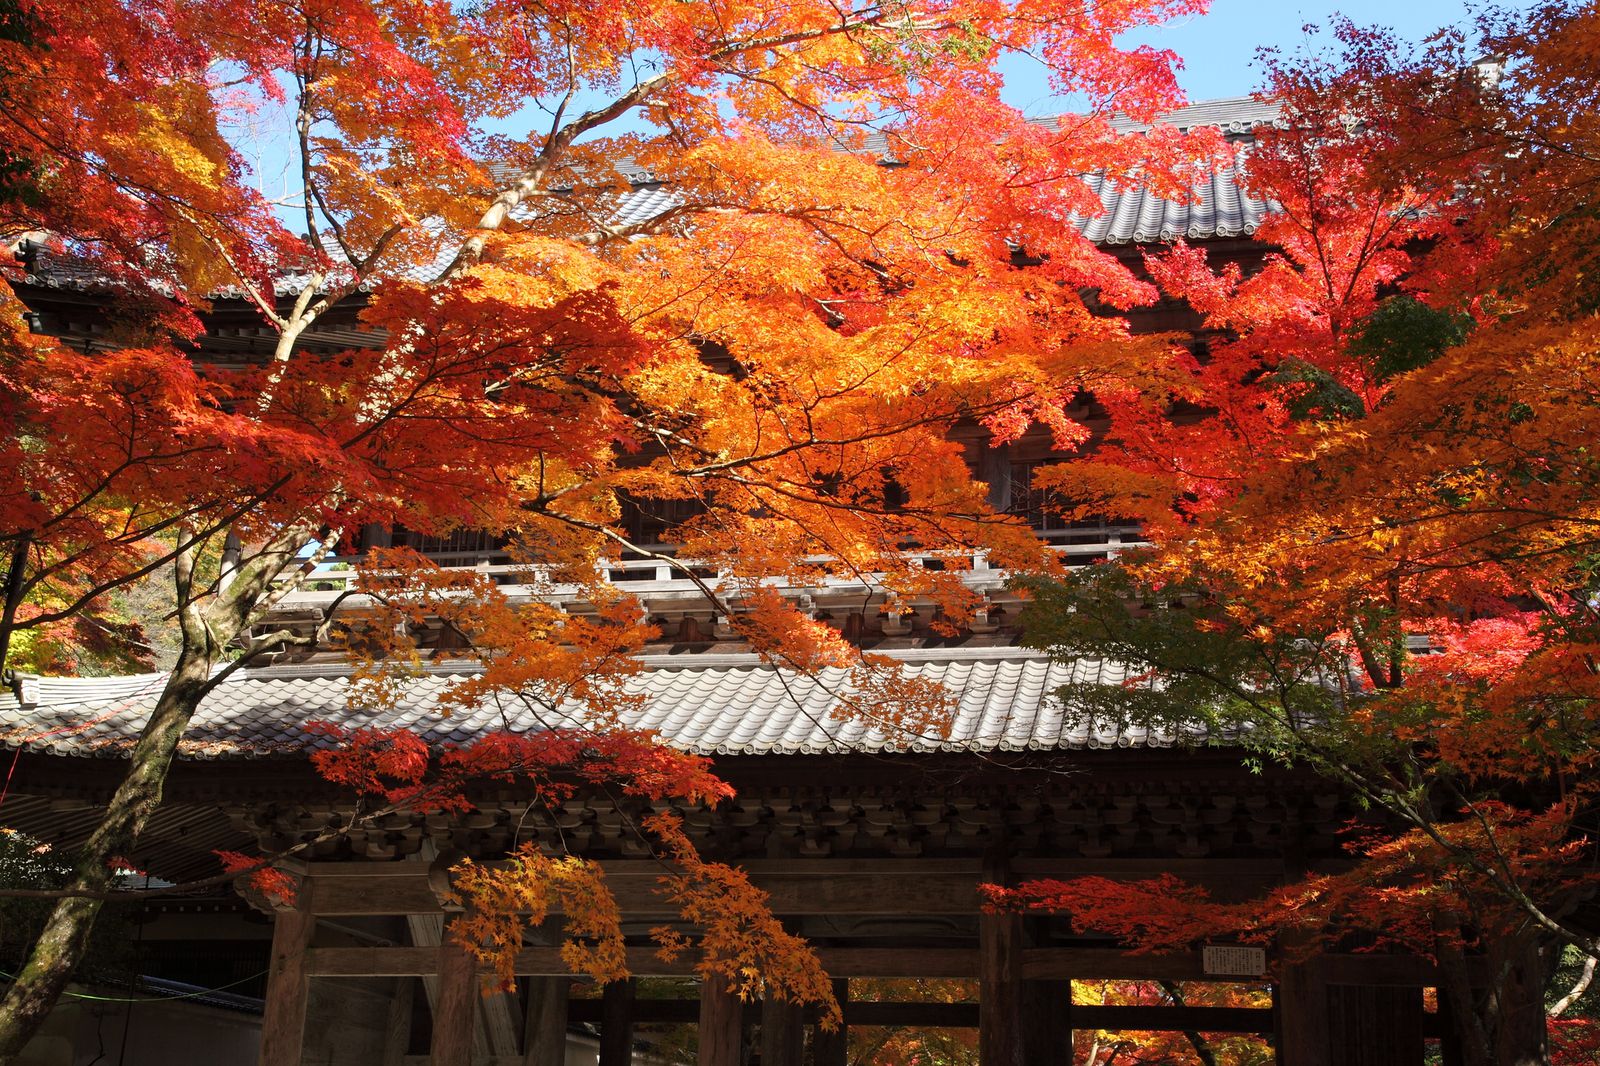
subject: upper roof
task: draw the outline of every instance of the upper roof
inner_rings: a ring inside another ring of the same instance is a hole
[[[1115,245],[1166,243],[1181,239],[1200,240],[1246,236],[1254,233],[1269,211],[1269,204],[1246,194],[1239,184],[1236,165],[1214,168],[1207,179],[1194,187],[1194,202],[1186,203],[1157,196],[1145,187],[1123,187],[1098,175],[1090,175],[1087,182],[1100,198],[1105,210],[1099,215],[1074,214],[1072,221],[1088,238],[1098,244]]]
[[[1234,164],[1214,168],[1193,190],[1193,202],[1182,202],[1157,196],[1141,185],[1120,185],[1093,174],[1086,179],[1104,207],[1099,214],[1075,213],[1070,221],[1096,244],[1121,245],[1237,237],[1252,234],[1271,209],[1268,203],[1247,195],[1239,186],[1239,170]],[[1217,129],[1232,142],[1247,142],[1256,126],[1273,124],[1281,117],[1281,105],[1247,96],[1238,96],[1197,102],[1162,115],[1159,122],[1185,132],[1202,129]],[[1120,115],[1111,119],[1111,127],[1124,134],[1140,134],[1153,126]],[[1029,122],[1050,129],[1059,129],[1077,116],[1058,115],[1035,118]],[[868,141],[867,149],[888,152],[888,140],[880,135]]]
[[[1054,694],[1067,683],[1125,684],[1130,678],[1126,667],[1089,658],[1065,664],[1019,648],[904,650],[896,654],[908,676],[943,684],[953,711],[947,736],[915,735],[856,717],[831,717],[841,695],[851,694],[843,671],[829,669],[815,678],[765,664],[752,655],[643,656],[644,670],[627,681],[627,691],[643,696],[642,708],[623,717],[626,727],[654,731],[674,747],[702,754],[799,754],[860,751],[1007,751],[1169,746],[1202,738],[1095,720],[1065,708]],[[204,701],[183,742],[182,755],[198,759],[253,758],[301,751],[328,742],[305,731],[307,721],[413,729],[432,744],[460,743],[492,730],[536,731],[550,725],[552,716],[510,698],[442,715],[438,698],[471,670],[467,663],[442,664],[408,683],[395,706],[375,712],[346,707],[351,685],[341,670],[319,665],[241,671],[219,685]],[[25,706],[13,690],[0,694],[0,744],[55,756],[122,757],[147,719],[165,682],[165,674],[111,678],[39,678],[23,681]],[[568,704],[556,712],[565,723],[580,721],[583,708]]]
[[[1187,204],[1155,196],[1142,186],[1121,186],[1092,175],[1088,180],[1105,208],[1099,215],[1075,214],[1071,221],[1095,243],[1116,245],[1224,238],[1252,234],[1270,209],[1265,202],[1246,196],[1238,186],[1235,166],[1219,167],[1194,189],[1195,202]],[[1212,127],[1235,140],[1247,139],[1254,127],[1278,120],[1280,106],[1244,96],[1201,101],[1163,115],[1159,121],[1183,131]],[[625,160],[617,169],[633,186],[619,195],[611,224],[630,225],[650,218],[677,202],[670,185],[653,174]],[[50,288],[88,290],[102,286],[105,278],[94,271],[45,254],[19,279],[23,284]],[[275,281],[276,296],[285,297],[298,293],[306,281],[301,275],[287,274]],[[1137,134],[1151,126],[1119,116],[1111,124],[1122,133]],[[1068,116],[1050,116],[1029,120],[1047,128],[1057,129]],[[869,139],[867,150],[886,150],[887,143],[879,134],[876,141]],[[228,288],[213,294],[220,297],[241,296],[240,289]]]
[[[1238,167],[1227,165],[1215,168],[1193,189],[1193,202],[1186,203],[1157,196],[1141,185],[1120,185],[1093,174],[1086,179],[1104,206],[1100,214],[1073,214],[1072,221],[1092,242],[1117,245],[1225,238],[1252,234],[1271,208],[1266,202],[1249,196],[1240,188]],[[1246,95],[1198,102],[1162,115],[1159,121],[1182,131],[1216,129],[1233,141],[1245,141],[1257,126],[1274,123],[1281,116],[1281,106]],[[612,224],[625,225],[647,220],[677,202],[669,183],[627,161],[616,168],[634,186],[619,196]],[[1119,115],[1110,122],[1120,133],[1138,134],[1152,126]],[[879,132],[868,137],[863,150],[888,155],[888,138]],[[1056,115],[1029,120],[1037,125],[1058,130],[1071,116]]]
[[[1276,123],[1282,115],[1282,105],[1251,96],[1232,96],[1196,102],[1163,114],[1158,121],[1183,131],[1212,128],[1229,135],[1249,134],[1256,126]],[[1123,116],[1117,116],[1111,123],[1122,132],[1139,132],[1149,129],[1152,124],[1138,122]],[[1046,121],[1059,124],[1059,116]]]

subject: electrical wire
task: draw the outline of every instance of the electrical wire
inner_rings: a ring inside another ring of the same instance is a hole
[[[263,971],[224,985],[187,993],[163,994],[154,993],[143,997],[111,997],[68,991],[60,993],[65,997],[81,1000],[110,1003],[145,1003],[155,1001],[181,1000],[202,997],[250,983],[268,974],[269,970]],[[15,980],[15,975],[0,970],[0,978]]]

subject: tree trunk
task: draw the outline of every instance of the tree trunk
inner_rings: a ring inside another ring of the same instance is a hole
[[[310,539],[309,526],[290,523],[241,568],[228,588],[202,607],[196,598],[195,563],[206,542],[186,532],[174,559],[175,598],[183,642],[177,662],[131,754],[125,775],[79,855],[66,890],[100,894],[114,888],[115,865],[131,860],[140,834],[162,800],[164,784],[180,741],[206,693],[221,651],[247,629],[252,611],[262,603],[276,576]],[[0,1001],[0,1066],[11,1066],[46,1019],[83,956],[103,899],[68,895],[55,905],[21,972]]]
[[[164,782],[177,746],[202,697],[215,654],[208,648],[199,650],[186,646],[133,752],[127,773],[108,805],[104,816],[84,847],[68,887],[77,891],[102,892],[114,886],[114,861],[128,859],[147,820],[161,802]],[[71,895],[56,903],[28,960],[0,1003],[0,1066],[10,1066],[47,1017],[86,951],[88,939],[103,900]]]
[[[3,604],[0,608],[0,669],[4,668],[7,660],[17,612],[20,606],[26,582],[26,573],[29,550],[32,544],[32,533],[25,532],[18,535],[8,565],[4,583]]]
[[[1435,940],[1441,978],[1437,991],[1440,1015],[1449,1028],[1442,1041],[1447,1066],[1492,1066],[1493,1058],[1490,1028],[1493,1020],[1483,1016],[1469,980],[1466,959],[1459,940],[1461,923],[1459,917],[1448,911],[1441,910],[1434,913]]]
[[[1549,1059],[1546,1017],[1543,999],[1543,975],[1536,943],[1533,937],[1524,934],[1499,938],[1488,944],[1493,983],[1490,1017],[1494,1036],[1494,1061],[1497,1066],[1547,1066]]]

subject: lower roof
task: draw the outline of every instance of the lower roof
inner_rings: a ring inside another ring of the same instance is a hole
[[[1127,684],[1133,679],[1125,666],[1096,659],[1054,660],[1023,648],[903,650],[895,655],[905,676],[943,685],[951,714],[944,735],[908,732],[859,712],[833,713],[856,694],[846,671],[827,670],[814,677],[763,662],[754,655],[647,656],[624,688],[641,699],[621,720],[626,727],[656,732],[670,746],[702,754],[793,754],[893,751],[1010,751],[1171,746],[1203,737],[1100,720],[1064,706],[1055,693],[1069,683]],[[393,705],[379,709],[354,704],[347,670],[320,664],[241,670],[219,683],[203,702],[184,739],[180,755],[189,759],[245,759],[297,752],[329,742],[306,732],[309,721],[413,730],[433,744],[460,743],[501,728],[519,732],[582,724],[584,708],[568,702],[552,711],[533,701],[503,696],[445,713],[441,697],[474,672],[469,663],[441,663],[406,681]],[[109,678],[28,678],[0,696],[0,744],[43,755],[110,758],[123,757],[147,720],[167,678],[158,673]]]

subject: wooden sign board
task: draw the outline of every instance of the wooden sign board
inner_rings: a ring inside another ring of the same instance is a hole
[[[1209,976],[1227,976],[1260,977],[1266,973],[1266,951],[1263,947],[1236,945],[1205,945],[1202,951],[1202,971]]]

